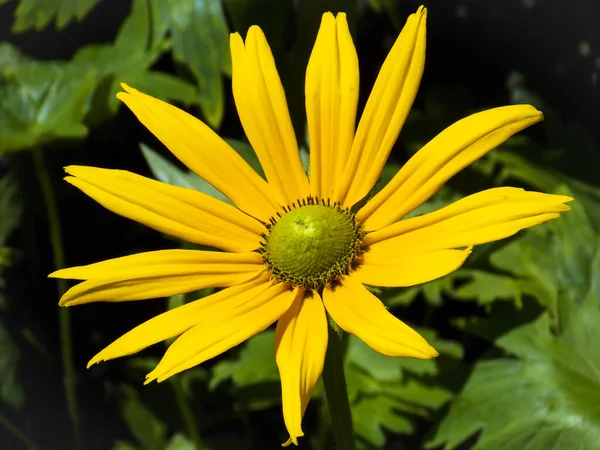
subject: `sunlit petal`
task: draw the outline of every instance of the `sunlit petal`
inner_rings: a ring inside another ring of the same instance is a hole
[[[278,192],[278,198],[287,205],[300,198],[304,198],[309,194],[308,181],[301,162],[296,139],[287,106],[285,95],[270,48],[260,27],[252,26],[248,32],[245,44],[238,33],[231,34],[230,44],[232,57],[232,82],[234,98],[240,119],[245,132],[260,161],[270,185]]]
[[[366,230],[376,230],[392,223],[404,216],[423,203],[439,190],[450,178],[519,131],[543,119],[543,114],[530,105],[514,105],[496,108],[474,114],[455,123],[443,131],[414,155],[385,187],[358,212],[357,216]]]
[[[439,278],[457,270],[464,262],[471,252],[470,247],[465,250],[439,250],[416,254],[408,254],[404,257],[383,257],[376,254],[367,252],[363,257],[359,269],[351,275],[364,284],[383,287],[407,287],[427,282]]]
[[[160,382],[175,374],[199,364],[222,353],[264,330],[277,320],[290,307],[298,292],[297,288],[293,290],[283,283],[280,283],[252,296],[245,295],[232,298],[228,301],[226,307],[213,308],[205,314],[203,320],[180,336],[169,348],[156,368],[147,375],[146,383],[156,380]]]
[[[305,292],[301,290],[290,308],[278,321],[275,336],[275,347],[276,359],[281,379],[282,387],[283,417],[291,438],[283,445],[298,444],[297,438],[303,436],[301,422],[315,385],[322,374],[328,339],[327,321],[324,308],[321,299],[316,292]]]
[[[327,311],[338,325],[347,332],[355,335],[372,348],[382,354],[392,356],[412,357],[422,359],[430,359],[437,356],[438,352],[425,341],[418,333],[388,312],[383,303],[372,294],[357,280],[350,276],[343,277],[340,284],[334,287],[325,287],[323,298]]]
[[[64,179],[78,188],[106,208],[120,215],[141,223],[158,231],[192,242],[231,251],[245,252],[259,248],[262,234],[266,232],[264,225],[230,205],[194,190],[170,185],[124,171],[81,166],[70,166],[65,169],[70,176]]]
[[[521,230],[558,217],[561,212],[567,211],[571,208],[563,203],[570,202],[572,198],[565,196],[526,191],[518,188],[502,187],[487,190],[471,195],[437,211],[397,222],[380,230],[367,234],[363,242],[367,246],[372,257],[402,257],[438,250],[462,248],[494,241],[511,236]]]
[[[59,270],[48,276],[57,278],[87,280],[69,289],[62,297],[59,304],[63,306],[70,306],[98,301],[128,301],[164,297],[210,287],[225,287],[239,284],[259,274],[264,269],[261,256],[257,252],[237,253],[214,252],[191,250],[161,250],[122,257],[84,266],[73,267]]]
[[[354,133],[359,87],[359,72],[357,55],[344,13],[339,13],[336,18],[330,13],[324,13],[321,24],[306,72],[305,95],[307,121],[310,143],[310,188],[312,196],[327,198],[331,196],[335,182],[339,179],[348,159]]]
[[[222,317],[222,311],[237,307],[245,302],[249,302],[269,289],[270,283],[268,275],[266,274],[250,281],[236,286],[225,289],[217,293],[171,310],[157,316],[145,322],[124,335],[105,348],[90,360],[88,367],[99,362],[108,360],[135,353],[149,346],[167,339],[180,335],[196,325]]]
[[[277,194],[244,160],[240,155],[204,123],[187,113],[167,103],[143,93],[122,83],[125,92],[118,93],[117,97],[127,105],[141,122],[178,158],[193,171],[229,198],[237,207],[264,222],[274,215],[279,206]]]
[[[410,110],[418,90],[425,62],[426,9],[421,6],[416,14],[411,15],[383,64],[361,117],[348,161],[341,178],[336,184],[332,200],[341,202],[343,206],[350,207],[363,198],[375,185]]]

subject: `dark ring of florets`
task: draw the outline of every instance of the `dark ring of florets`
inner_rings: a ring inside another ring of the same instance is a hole
[[[361,245],[363,239],[365,235],[354,213],[348,208],[342,207],[340,203],[312,196],[294,201],[290,206],[283,206],[284,213],[277,212],[275,216],[271,217],[266,225],[268,232],[276,225],[277,221],[287,213],[293,210],[304,206],[313,205],[327,206],[334,209],[347,217],[352,223],[354,231],[354,239],[352,247],[346,256],[332,267],[319,275],[308,277],[297,277],[290,273],[275,267],[269,259],[267,248],[268,233],[262,235],[261,246],[258,251],[262,256],[263,261],[274,279],[280,282],[289,284],[294,287],[298,287],[309,290],[321,290],[327,285],[332,283],[340,276],[349,274],[355,260],[364,252]]]

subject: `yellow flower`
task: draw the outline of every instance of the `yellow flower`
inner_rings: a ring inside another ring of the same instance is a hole
[[[160,381],[226,351],[277,322],[275,354],[282,381],[283,416],[292,444],[302,435],[301,420],[314,387],[322,372],[328,337],[326,312],[343,329],[385,355],[429,359],[438,354],[420,335],[392,315],[364,285],[398,287],[427,282],[460,268],[473,246],[500,239],[559,216],[571,198],[507,187],[490,189],[465,198],[435,212],[400,220],[436,193],[448,179],[517,132],[543,119],[542,114],[530,105],[505,106],[474,114],[448,127],[412,157],[383,190],[361,207],[356,206],[373,188],[413,103],[424,68],[426,10],[422,7],[411,16],[385,60],[355,131],[359,76],[357,56],[344,14],[324,14],[307,69],[305,91],[310,147],[310,180],[302,165],[283,90],[268,43],[259,27],[250,27],[245,41],[236,33],[231,36],[233,94],[243,128],[262,165],[267,180],[256,174],[244,160],[205,124],[177,108],[125,85],[118,96],[146,127],[189,168],[229,198],[235,207],[196,191],[161,183],[125,171],[76,166],[68,166],[66,180],[112,211],[167,234],[222,251],[166,250],[144,253],[54,272],[52,277],[84,280],[66,293],[59,304],[67,306],[97,301],[127,301],[163,297],[210,287],[223,287],[217,293],[161,314],[130,331],[96,355],[89,364],[132,354],[161,341],[178,336],[146,381]]]

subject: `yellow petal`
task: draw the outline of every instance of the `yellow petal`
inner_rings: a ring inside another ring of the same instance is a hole
[[[448,179],[478,159],[516,133],[529,126],[542,120],[543,114],[530,105],[515,105],[496,108],[474,114],[455,123],[443,131],[414,155],[385,187],[358,212],[357,217],[366,230],[377,230],[396,221],[426,201],[442,187]]]
[[[341,202],[343,206],[350,207],[363,198],[374,186],[410,110],[417,92],[423,71],[425,58],[426,8],[420,7],[416,14],[411,15],[383,64],[363,112],[354,140],[348,162],[340,179],[335,186],[333,200]]]
[[[154,344],[181,334],[193,327],[215,317],[220,317],[222,310],[230,307],[234,307],[263,293],[269,288],[270,284],[268,273],[242,284],[225,289],[217,293],[168,311],[145,322],[122,336],[92,358],[88,364],[88,367],[99,362],[108,360],[132,354]]]
[[[359,87],[359,71],[357,54],[348,27],[345,13],[339,13],[336,18],[330,13],[325,13],[322,18],[320,29],[307,67],[305,89],[305,98],[308,130],[310,141],[310,188],[312,196],[328,198],[332,195],[335,180],[339,179],[347,162],[353,140]]]
[[[266,232],[264,225],[230,205],[194,190],[175,186],[160,182],[125,171],[79,166],[70,166],[64,169],[71,176],[64,178],[106,208],[120,215],[136,221],[156,230],[188,241],[229,251],[240,252],[252,251],[260,247],[261,235]]]
[[[123,89],[128,92],[118,92],[117,97],[127,105],[141,122],[179,159],[189,168],[229,198],[237,207],[264,222],[274,215],[278,207],[276,192],[245,162],[243,158],[204,123],[187,113],[169,104],[122,84]]]
[[[308,181],[301,162],[296,139],[289,114],[285,95],[270,48],[260,27],[252,26],[248,32],[245,45],[238,33],[232,34],[230,40],[232,60],[232,85],[235,102],[241,122],[247,137],[258,156],[269,183],[279,194],[278,198],[286,204],[308,196]]]
[[[519,188],[504,187],[490,189],[471,195],[435,212],[403,220],[377,231],[367,234],[363,242],[365,246],[369,246],[369,253],[374,257],[401,257],[412,254],[425,253],[430,251],[459,248],[486,243],[511,236],[521,230],[557,217],[561,213],[571,208],[563,203],[573,200],[566,196],[526,191]]]
[[[360,266],[352,276],[364,284],[383,287],[407,287],[427,282],[439,278],[457,270],[464,262],[471,252],[471,246],[465,250],[441,250],[415,254],[408,254],[403,257],[384,257],[368,252],[363,255]]]
[[[275,352],[282,385],[282,397],[284,421],[290,437],[284,446],[293,443],[298,446],[297,438],[304,435],[301,428],[301,422],[315,385],[322,374],[328,339],[327,320],[321,299],[316,292],[310,291],[305,293],[301,290],[290,308],[282,315],[277,324],[275,335]]]
[[[357,280],[351,276],[342,278],[340,285],[325,288],[323,298],[327,311],[338,325],[346,331],[356,336],[376,351],[385,355],[400,357],[412,357],[420,359],[430,359],[438,356],[438,352],[425,341],[418,333],[388,312],[384,305]]]
[[[146,383],[156,380],[160,382],[175,374],[199,364],[222,353],[264,330],[277,320],[291,305],[298,292],[283,283],[279,283],[256,295],[250,296],[245,295],[232,298],[227,301],[227,307],[215,308],[205,312],[203,320],[181,336],[171,345],[158,365],[152,372],[147,375]]]
[[[87,280],[69,289],[60,300],[60,306],[69,306],[99,301],[128,301],[164,297],[210,287],[223,287],[237,285],[259,274],[264,269],[261,256],[256,252],[232,253],[186,250],[161,250],[112,259],[98,263],[58,270],[48,276],[56,278]]]

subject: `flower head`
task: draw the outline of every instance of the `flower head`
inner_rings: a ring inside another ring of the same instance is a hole
[[[259,27],[251,27],[244,42],[238,33],[231,36],[233,94],[243,128],[262,165],[266,180],[254,172],[245,161],[205,124],[177,108],[125,85],[117,97],[189,168],[229,198],[232,205],[193,190],[165,184],[124,171],[75,166],[68,167],[66,180],[112,211],[170,235],[217,250],[166,250],[144,253],[57,271],[50,276],[83,280],[64,295],[59,304],[67,306],[97,301],[128,301],[168,296],[210,287],[224,288],[217,293],[161,314],[130,331],[97,354],[89,364],[132,354],[160,341],[179,336],[146,380],[163,380],[232,348],[276,322],[275,356],[281,376],[284,419],[292,444],[302,435],[301,420],[314,387],[321,374],[327,346],[327,314],[341,327],[384,355],[430,359],[438,354],[418,333],[393,316],[365,286],[410,286],[442,277],[460,267],[474,246],[510,236],[518,231],[557,217],[571,198],[504,187],[479,192],[432,213],[400,220],[436,193],[448,179],[517,132],[543,119],[542,114],[530,105],[507,106],[476,113],[448,127],[412,157],[380,192],[358,207],[374,187],[415,98],[424,67],[426,10],[422,7],[410,17],[383,64],[355,131],[359,78],[357,57],[344,14],[324,14],[306,72],[306,107],[310,145],[310,180],[303,169],[283,90],[268,43]]]

